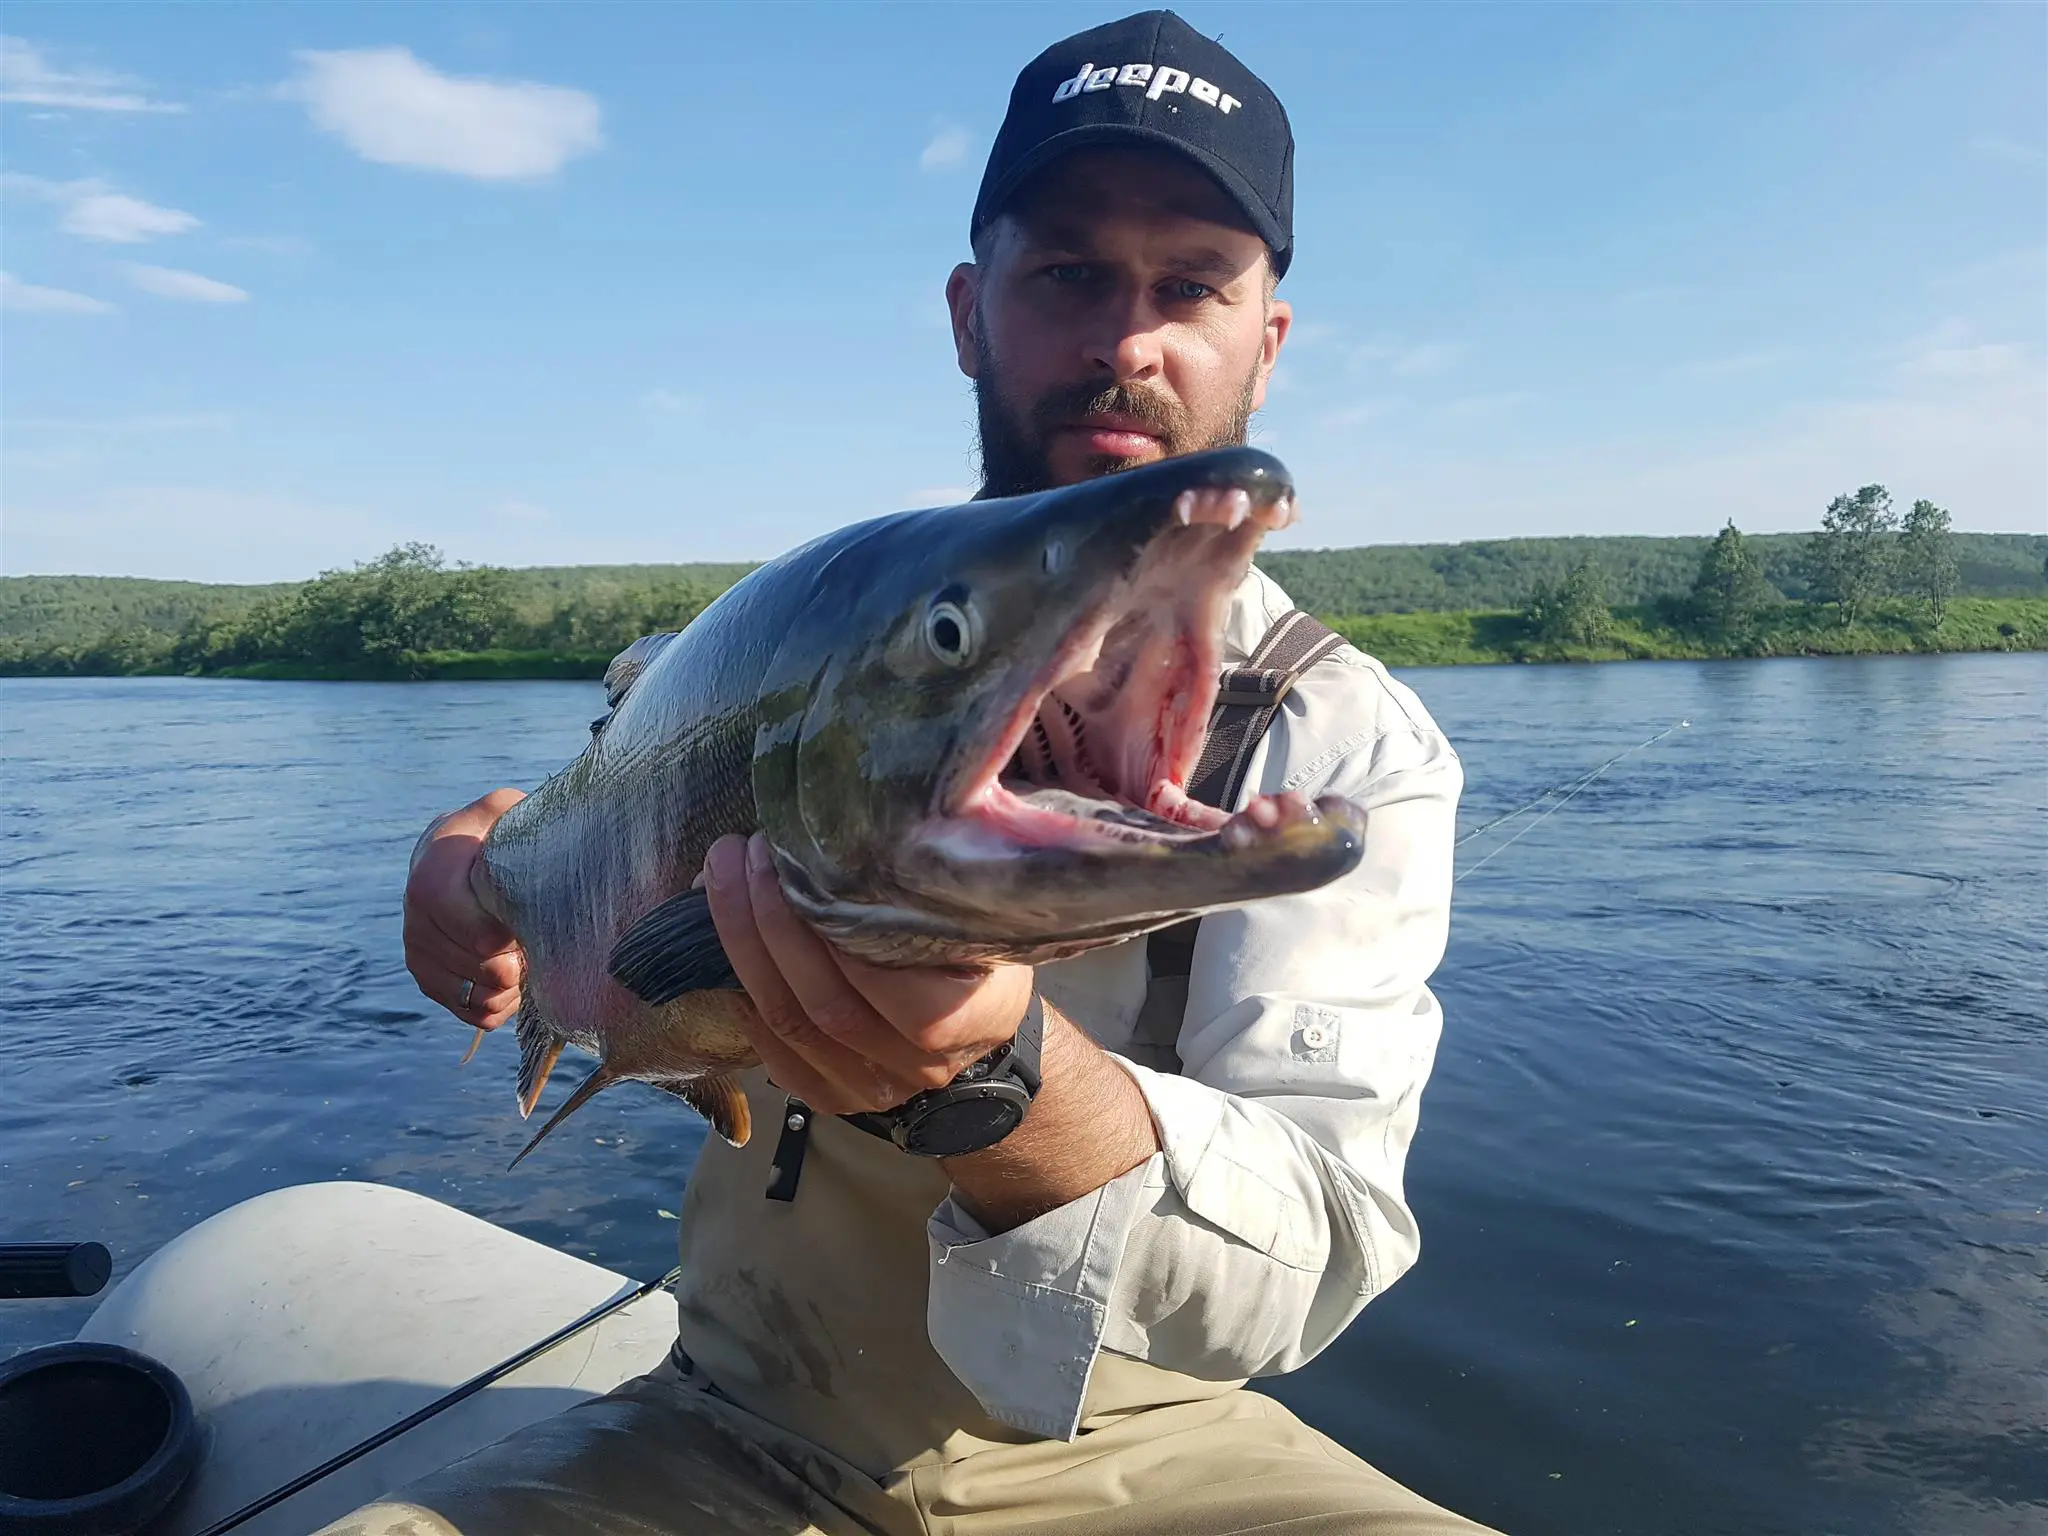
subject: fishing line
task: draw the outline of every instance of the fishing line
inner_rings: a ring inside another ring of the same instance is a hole
[[[1653,745],[1679,730],[1689,728],[1690,719],[1682,719],[1643,741],[1616,754],[1583,775],[1548,788],[1528,802],[1471,830],[1456,840],[1454,849],[1532,810],[1553,796],[1562,796],[1525,826],[1453,878],[1467,878],[1556,812],[1619,762]]]
[[[511,1357],[473,1377],[418,1410],[205,1528],[197,1536],[219,1536],[251,1519],[506,1376],[518,1368],[626,1306],[675,1282],[683,1272],[680,1265],[666,1274],[606,1302]]]

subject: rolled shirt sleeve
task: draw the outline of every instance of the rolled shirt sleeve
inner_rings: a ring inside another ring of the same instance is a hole
[[[1006,1233],[990,1236],[951,1199],[932,1215],[929,1326],[934,1346],[993,1416],[1031,1432],[1067,1439],[1076,1433],[1092,1362],[1104,1348],[1205,1380],[1237,1380],[1289,1372],[1313,1358],[1418,1257],[1419,1231],[1403,1194],[1403,1169],[1441,1030],[1441,1008],[1427,984],[1447,944],[1456,804],[1463,784],[1460,760],[1412,692],[1348,646],[1300,680],[1255,756],[1245,793],[1345,794],[1365,811],[1364,855],[1353,873],[1321,889],[1203,918],[1175,1049],[1181,1069],[1164,1072],[1110,1048],[1146,1096],[1163,1150],[1107,1186]]]

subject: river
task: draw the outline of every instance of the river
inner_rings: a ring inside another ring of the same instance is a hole
[[[1538,825],[1528,815],[1468,843],[1440,991],[1448,1024],[1409,1168],[1424,1257],[1317,1362],[1269,1389],[1393,1476],[1516,1535],[1987,1536],[2048,1530],[2048,885],[2042,841],[2048,798],[2048,656],[1988,656],[1425,670],[1406,673],[1463,754],[1469,778],[1462,823],[1474,828],[1683,718],[1691,726],[1622,761]],[[190,1223],[271,1187],[338,1176],[399,1183],[637,1276],[672,1263],[682,1182],[703,1134],[694,1117],[651,1090],[605,1094],[519,1173],[509,1037],[456,1070],[467,1034],[421,1001],[399,962],[397,903],[406,851],[429,815],[497,784],[528,785],[578,750],[599,699],[588,684],[288,684],[144,680],[0,681],[0,961],[9,1047],[0,1103],[0,1239],[98,1238],[126,1271]],[[0,1304],[0,1354],[72,1333],[91,1303]]]

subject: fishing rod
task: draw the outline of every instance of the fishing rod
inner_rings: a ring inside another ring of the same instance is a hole
[[[381,1430],[208,1527],[197,1536],[221,1536],[512,1373],[520,1367],[628,1305],[673,1283],[682,1273],[680,1265],[664,1275],[617,1296],[504,1361],[475,1376],[401,1420]],[[1691,725],[1683,719],[1639,743],[1615,754],[1584,774],[1545,789],[1540,795],[1460,836],[1453,847],[1461,847],[1481,835],[1516,819],[1557,796],[1556,802],[1456,878],[1466,878],[1556,812],[1620,762]]]
[[[1519,817],[1555,796],[1562,796],[1556,802],[1477,861],[1455,875],[1454,879],[1468,878],[1547,819],[1618,763],[1679,731],[1690,727],[1690,719],[1682,719],[1636,744],[1616,754],[1586,773],[1546,789],[1529,801],[1469,831],[1455,841],[1454,848],[1462,847],[1474,839]]]
[[[679,1265],[662,1276],[615,1297],[498,1364],[473,1377],[403,1419],[383,1429],[205,1528],[198,1536],[221,1536],[456,1404],[481,1391],[527,1363],[634,1302],[674,1283],[683,1271]]]

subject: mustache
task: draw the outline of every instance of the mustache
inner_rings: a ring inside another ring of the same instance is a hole
[[[1099,413],[1128,416],[1158,437],[1170,448],[1187,438],[1190,430],[1186,411],[1164,395],[1139,386],[1084,383],[1051,389],[1032,404],[1029,417],[1042,442],[1055,428],[1076,418]]]

